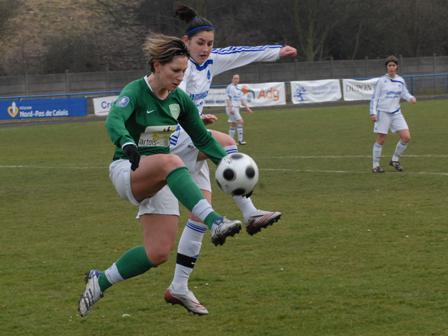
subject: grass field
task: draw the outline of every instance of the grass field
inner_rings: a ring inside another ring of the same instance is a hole
[[[93,267],[105,270],[125,249],[141,243],[140,227],[134,219],[135,207],[118,198],[108,178],[107,169],[113,148],[107,137],[102,121],[1,128],[0,195],[0,335],[267,335],[296,336],[448,335],[448,251],[447,247],[448,229],[448,140],[447,123],[448,101],[437,100],[402,105],[413,136],[412,142],[402,160],[405,173],[393,172],[387,164],[397,141],[396,135],[390,136],[383,151],[386,173],[381,175],[370,174],[373,137],[366,105],[268,110],[260,110],[246,117],[246,146],[241,150],[255,157],[259,165],[261,177],[254,196],[255,203],[261,208],[282,210],[285,215],[279,223],[252,237],[242,233],[221,247],[214,247],[207,237],[190,284],[197,295],[208,307],[210,315],[206,317],[191,316],[182,307],[165,305],[162,294],[171,281],[176,253],[168,263],[139,277],[113,286],[86,319],[77,316],[77,300],[84,287],[83,273]],[[240,216],[227,195],[215,192],[215,208],[230,217]],[[215,128],[225,131],[227,126],[222,115]],[[180,231],[186,218],[182,215]]]

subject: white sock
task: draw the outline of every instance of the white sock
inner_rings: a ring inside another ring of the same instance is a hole
[[[375,142],[373,146],[372,154],[373,168],[374,168],[378,167],[380,162],[382,151],[382,145],[379,144]]]
[[[237,133],[238,141],[241,142],[243,141],[243,126],[237,126]]]
[[[225,146],[224,149],[225,150],[227,154],[237,153],[238,152],[238,148],[237,145],[228,145],[230,146]]]
[[[120,274],[117,268],[115,263],[113,263],[108,269],[104,271],[104,273],[109,283],[114,284],[116,283],[124,280],[122,276]]]
[[[406,143],[404,143],[400,140],[399,140],[396,146],[396,148],[394,153],[392,157],[392,161],[399,161],[402,154],[406,149],[408,144]]]
[[[191,212],[193,214],[197,217],[201,219],[201,221],[204,221],[207,216],[212,212],[213,212],[213,209],[209,202],[205,199],[202,199],[194,206]]]
[[[207,226],[205,224],[189,219],[186,224],[182,233],[178,246],[175,270],[171,286],[174,291],[183,293],[188,291],[188,281],[200,252],[204,235],[207,230]]]
[[[207,225],[193,220],[189,219],[183,230],[178,246],[175,271],[171,285],[172,289],[176,292],[184,292],[188,291],[188,281],[200,252],[204,235],[207,230]],[[211,212],[212,208],[208,201],[202,200],[194,207],[192,213],[203,220]],[[225,146],[227,154],[239,152],[236,145]]]
[[[243,196],[233,196],[233,199],[243,215],[244,219],[246,219],[254,214],[257,210],[257,208],[255,207],[251,198],[247,198]],[[235,145],[232,145],[224,147],[225,151],[229,154],[238,152],[238,147]]]
[[[243,196],[233,196],[232,198],[240,210],[243,215],[243,218],[246,220],[257,211],[257,209],[254,205],[251,199]]]
[[[232,138],[234,138],[236,129],[234,127],[230,127],[229,130],[229,136]]]

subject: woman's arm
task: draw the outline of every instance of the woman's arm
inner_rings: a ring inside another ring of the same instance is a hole
[[[135,144],[134,140],[127,129],[125,124],[133,112],[135,107],[135,98],[122,92],[115,102],[113,103],[110,111],[107,117],[105,125],[108,131],[110,138],[114,144],[118,147],[122,148],[128,144]]]
[[[216,75],[232,69],[246,65],[255,62],[273,62],[282,57],[295,57],[298,51],[294,48],[289,46],[273,45],[263,45],[261,46],[234,46],[223,48],[215,48],[212,52],[214,75]]]

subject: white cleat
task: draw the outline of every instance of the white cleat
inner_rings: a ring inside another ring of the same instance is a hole
[[[165,301],[173,305],[178,304],[184,307],[187,311],[197,315],[208,315],[208,311],[206,307],[201,304],[195,296],[192,291],[189,290],[185,293],[177,293],[173,291],[171,287],[166,289],[164,296]]]
[[[86,285],[84,293],[81,296],[79,302],[78,310],[81,317],[85,317],[89,312],[92,307],[99,299],[103,297],[102,293],[99,286],[98,279],[100,272],[93,269],[86,273],[85,280]]]
[[[262,229],[267,227],[275,223],[281,218],[282,214],[281,212],[273,211],[275,212],[261,210],[257,210],[255,214],[244,220],[246,226],[246,230],[248,234],[253,235],[257,233]]]
[[[240,232],[241,228],[241,222],[238,220],[230,220],[225,217],[221,217],[215,221],[212,227],[211,232],[211,238],[212,242],[215,246],[224,244],[227,237],[232,236]]]

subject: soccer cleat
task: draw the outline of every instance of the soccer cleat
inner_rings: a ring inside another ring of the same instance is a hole
[[[248,143],[244,141],[238,141],[238,144],[241,145],[245,145]]]
[[[81,317],[85,317],[89,312],[92,307],[99,299],[103,297],[102,293],[99,286],[98,280],[100,273],[98,270],[93,269],[86,273],[85,278],[86,287],[84,292],[81,296],[79,302],[78,310],[81,316]]]
[[[273,224],[278,221],[281,217],[283,213],[275,211],[275,212],[261,210],[257,210],[255,214],[246,219],[244,222],[246,226],[246,230],[248,234],[253,235],[257,233],[262,229],[267,227]]]
[[[386,171],[380,166],[376,166],[378,167],[372,168],[372,173],[383,173]]]
[[[394,167],[396,171],[402,172],[403,170],[403,169],[399,161],[393,161],[392,159],[389,163],[390,166]]]
[[[173,305],[178,304],[184,307],[187,311],[197,315],[208,315],[208,311],[206,307],[201,304],[195,296],[192,291],[189,290],[185,293],[175,293],[171,287],[166,289],[164,296],[165,301]]]
[[[241,222],[238,220],[230,220],[225,217],[221,217],[215,221],[212,227],[211,232],[211,238],[212,242],[215,246],[224,244],[227,237],[232,236],[240,232],[241,228]]]

